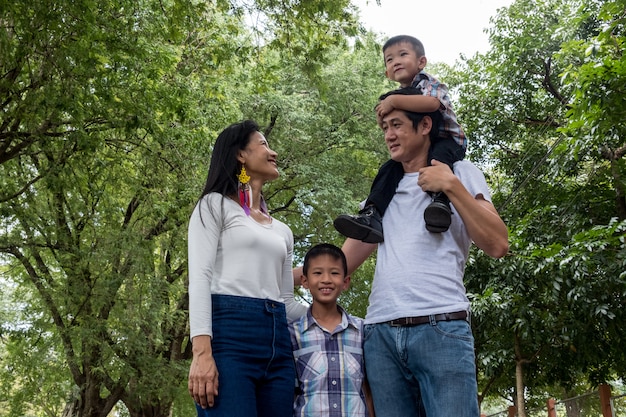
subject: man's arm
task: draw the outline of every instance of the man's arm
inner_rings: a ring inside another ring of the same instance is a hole
[[[377,244],[372,244],[349,238],[343,243],[342,250],[346,256],[348,269],[348,275],[350,275],[373,253],[377,248]]]
[[[495,258],[506,256],[509,247],[508,240],[508,231],[506,226],[493,205],[481,196],[474,198],[446,164],[433,160],[433,165],[421,169],[418,181],[418,185],[429,191],[443,191],[448,197],[461,217],[470,236],[474,243],[488,255]]]
[[[362,389],[365,399],[366,406],[368,410],[369,417],[375,417],[375,413],[373,401],[369,384],[367,380],[367,378],[365,378],[362,385]]]
[[[508,241],[508,231],[493,204],[487,201],[481,196],[474,198],[463,188],[466,194],[456,201],[452,198],[450,198],[459,214],[463,220],[470,236],[476,245],[488,255],[495,258],[500,258],[504,256],[508,253],[509,246]],[[467,196],[471,200],[465,200]]]
[[[294,284],[294,288],[296,288],[301,286],[301,278],[303,274],[303,266],[299,266],[295,268],[293,268],[292,272]]]

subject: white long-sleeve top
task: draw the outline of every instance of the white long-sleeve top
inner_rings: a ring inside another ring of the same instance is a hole
[[[198,202],[191,216],[188,229],[189,312],[191,338],[200,335],[212,335],[212,311],[211,294],[242,296],[279,301],[285,303],[288,319],[294,320],[306,313],[306,307],[294,300],[292,271],[293,247],[293,234],[288,226],[274,218],[270,224],[260,224],[246,214],[238,203],[218,193],[209,193]]]

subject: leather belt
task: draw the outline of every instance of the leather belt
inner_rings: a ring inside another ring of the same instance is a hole
[[[388,322],[391,326],[410,326],[419,325],[423,324],[430,323],[432,317],[435,322],[442,321],[462,320],[466,320],[469,314],[465,311],[458,311],[458,312],[438,314],[432,316],[428,316],[406,317],[392,320]]]

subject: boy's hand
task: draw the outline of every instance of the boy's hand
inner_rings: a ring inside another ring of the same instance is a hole
[[[377,114],[377,117],[380,118],[384,117],[387,114],[394,110],[395,108],[393,104],[393,96],[389,96],[377,104],[375,109]]]

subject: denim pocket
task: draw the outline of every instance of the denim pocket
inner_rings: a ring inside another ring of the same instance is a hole
[[[473,342],[473,337],[470,326],[468,322],[464,320],[454,320],[450,321],[441,321],[437,322],[434,328],[436,332],[444,336],[469,342]]]
[[[375,325],[373,324],[365,324],[364,323],[362,332],[363,334],[363,339],[364,341],[367,340],[372,333],[375,327]]]

